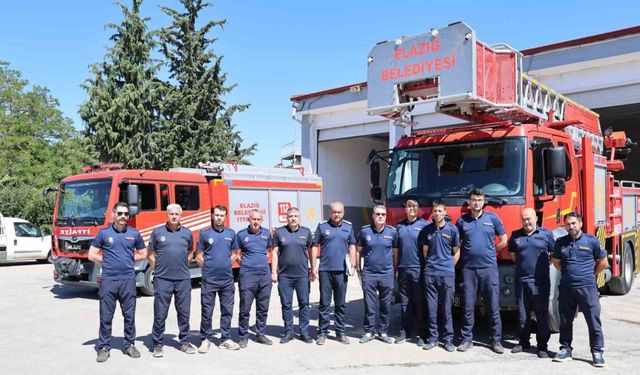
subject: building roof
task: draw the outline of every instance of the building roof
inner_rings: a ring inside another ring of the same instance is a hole
[[[523,55],[527,56],[561,49],[613,39],[631,35],[640,34],[640,26],[635,26],[626,28],[579,38],[531,48],[520,51]],[[295,95],[291,96],[290,100],[295,102],[314,97],[342,92],[346,91],[355,86],[366,87],[368,82],[364,81],[364,82],[355,83],[338,87],[318,91]]]

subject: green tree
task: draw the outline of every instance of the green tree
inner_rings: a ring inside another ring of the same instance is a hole
[[[35,85],[30,87],[28,81],[23,79],[20,72],[9,68],[9,63],[0,62],[0,212],[7,216],[14,216],[23,218],[46,227],[50,227],[53,211],[53,197],[43,198],[41,193],[46,186],[56,186],[63,177],[81,172],[82,164],[90,164],[91,160],[83,145],[81,135],[72,127],[72,121],[61,113],[58,101],[52,96],[47,88]]]
[[[93,78],[87,80],[83,86],[88,94],[88,100],[81,105],[80,115],[85,124],[85,133],[93,155],[103,162],[124,162],[128,168],[158,168],[163,163],[157,140],[161,137],[159,133],[160,109],[163,93],[163,83],[156,77],[162,63],[150,57],[156,45],[153,32],[149,32],[147,26],[148,18],[142,18],[140,12],[141,0],[133,0],[131,9],[118,2],[124,18],[120,24],[110,24],[106,26],[116,31],[109,39],[114,43],[108,50],[104,60],[91,66]]]
[[[166,156],[164,167],[180,166],[187,167],[196,166],[199,161],[238,161],[246,164],[246,158],[254,153],[256,149],[255,144],[243,148],[243,139],[232,122],[233,115],[248,108],[249,104],[240,104],[228,105],[224,100],[224,96],[232,91],[237,85],[226,85],[227,75],[221,68],[222,57],[215,54],[212,47],[216,39],[207,36],[212,29],[219,26],[221,29],[227,20],[208,21],[198,28],[199,12],[212,5],[201,0],[180,0],[185,10],[181,12],[165,6],[160,8],[172,18],[170,26],[160,30],[161,47],[168,66],[170,80],[166,84],[168,90],[163,106],[163,121],[162,128],[165,135],[162,149]]]

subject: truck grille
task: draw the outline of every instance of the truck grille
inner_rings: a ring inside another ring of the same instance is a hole
[[[72,252],[80,253],[83,252],[88,252],[92,242],[93,238],[89,237],[58,237],[58,245],[59,249],[67,253]]]

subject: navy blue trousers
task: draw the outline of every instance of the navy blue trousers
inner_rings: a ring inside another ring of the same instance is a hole
[[[256,301],[256,335],[264,335],[269,306],[270,297],[272,286],[271,274],[267,273],[242,273],[241,271],[239,281],[240,301],[239,324],[239,335],[240,339],[247,338],[249,333],[249,321],[251,308],[254,300]]]
[[[478,291],[483,299],[487,312],[490,328],[491,341],[498,343],[501,339],[502,326],[499,308],[499,273],[497,268],[490,268],[472,269],[462,268],[463,280],[464,306],[464,317],[463,324],[461,328],[461,334],[463,341],[473,341],[473,336],[474,318],[476,299]]]
[[[536,281],[521,281],[517,282],[516,291],[518,305],[519,331],[518,329],[519,344],[523,346],[529,346],[530,335],[532,330],[531,311],[535,312],[537,322],[536,327],[537,350],[547,350],[547,345],[550,337],[549,318],[548,312],[550,284],[549,280],[541,282],[544,285],[536,285]]]
[[[165,329],[165,325],[172,297],[174,297],[174,303],[177,315],[179,330],[179,339],[181,344],[188,343],[191,294],[191,279],[179,280],[171,280],[154,277],[154,284],[155,289],[154,296],[154,321],[152,331],[152,338],[154,346],[158,345],[162,345]]]
[[[135,328],[136,292],[136,283],[134,278],[126,280],[115,280],[103,279],[99,288],[99,306],[100,322],[98,348],[102,348],[111,349],[110,345],[112,330],[112,322],[116,307],[116,302],[119,302],[124,320],[124,336],[125,348],[130,344],[134,343],[136,333]]]
[[[426,340],[426,327],[424,319],[425,313],[425,296],[423,288],[421,272],[420,268],[400,268],[398,271],[398,286],[401,299],[401,326],[407,338],[412,337],[412,330],[415,324],[419,331],[419,335]]]
[[[393,295],[394,281],[393,275],[373,275],[364,273],[363,278],[364,310],[364,328],[365,332],[373,334],[377,333],[382,334],[387,333],[390,320],[390,316],[391,300]],[[379,315],[378,324],[376,330],[376,315]]]
[[[427,309],[428,335],[427,342],[438,343],[439,331],[439,325],[442,330],[442,338],[445,343],[452,343],[454,334],[452,315],[452,307],[454,299],[455,283],[455,276],[432,276],[424,275],[424,292]],[[441,325],[438,324],[438,308],[441,307],[442,316]]]
[[[583,313],[588,327],[589,335],[589,340],[592,353],[599,353],[603,352],[604,344],[604,338],[601,325],[600,314],[599,293],[596,286],[580,287],[581,288],[564,287],[561,285],[559,289],[560,336],[559,340],[561,349],[565,349],[572,350],[571,344],[573,337],[573,322],[576,310],[578,306]]]
[[[201,321],[200,330],[201,340],[212,340],[213,333],[212,326],[212,317],[215,305],[216,294],[218,295],[220,303],[220,324],[221,338],[220,343],[230,338],[230,332],[234,301],[235,287],[233,278],[225,280],[208,280],[203,278],[201,284]]]
[[[336,334],[345,334],[346,295],[348,275],[343,271],[320,271],[319,274],[320,299],[319,304],[319,333],[327,334],[330,326],[330,310],[331,300],[333,296],[335,312],[335,328]]]
[[[308,333],[309,319],[309,298],[310,288],[308,276],[302,277],[296,277],[278,276],[278,288],[282,310],[282,315],[284,323],[284,334],[293,333],[293,311],[292,307],[294,290],[295,290],[298,302],[299,312],[299,327],[301,335]]]

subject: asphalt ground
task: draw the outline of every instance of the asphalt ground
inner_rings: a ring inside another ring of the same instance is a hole
[[[138,297],[136,314],[137,346],[143,355],[140,359],[133,359],[121,353],[123,325],[122,317],[118,310],[114,318],[111,356],[106,363],[95,363],[98,328],[98,298],[96,289],[58,285],[52,281],[52,264],[25,263],[21,264],[0,265],[0,283],[2,290],[0,301],[0,374],[184,374],[201,373],[224,374],[280,374],[297,373],[368,374],[382,373],[387,374],[445,373],[450,374],[546,374],[601,373],[640,374],[640,280],[636,280],[632,290],[627,296],[603,296],[601,300],[605,347],[606,369],[597,369],[591,366],[586,323],[580,313],[574,324],[574,361],[567,363],[554,363],[549,359],[538,359],[535,352],[512,354],[508,351],[516,344],[516,319],[513,313],[503,313],[503,334],[506,353],[500,356],[488,350],[486,319],[476,318],[475,347],[468,352],[445,352],[442,347],[426,351],[411,343],[389,345],[376,340],[361,345],[357,341],[362,334],[363,302],[358,278],[350,278],[347,299],[347,331],[352,343],[347,346],[330,339],[323,347],[297,340],[284,345],[278,343],[282,328],[280,305],[276,286],[272,289],[267,334],[274,342],[274,346],[265,346],[250,340],[247,348],[239,351],[220,350],[214,347],[206,354],[186,355],[178,350],[176,313],[172,307],[167,321],[164,358],[152,358],[151,330],[153,318],[153,297]],[[199,346],[200,304],[200,290],[196,282],[192,291],[191,322],[192,343]],[[310,332],[315,336],[317,321],[318,283],[314,282],[311,288],[312,311]],[[399,303],[392,306],[391,336],[399,334]],[[238,295],[237,293],[231,332],[237,341]],[[558,334],[552,334],[549,350],[558,351]],[[215,331],[218,336],[219,310],[217,305],[213,317]],[[453,322],[457,333],[459,319]],[[251,324],[256,320],[252,313]]]

